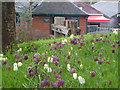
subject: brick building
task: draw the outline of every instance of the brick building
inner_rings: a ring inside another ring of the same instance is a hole
[[[43,2],[37,6],[35,7],[37,8],[33,9],[33,18],[32,25],[33,29],[38,30],[40,30],[48,34],[52,34],[51,25],[52,24],[54,23],[54,18],[57,17],[64,17],[66,21],[67,20],[78,20],[78,26],[81,30],[81,34],[86,34],[87,28],[87,22],[88,14],[87,14],[82,10],[79,9],[74,3],[70,2],[66,1],[68,2]]]

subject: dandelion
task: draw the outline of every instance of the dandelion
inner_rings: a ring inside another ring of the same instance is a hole
[[[48,69],[48,64],[44,64],[44,69]]]
[[[78,76],[79,83],[81,84],[85,84],[85,79],[80,76]]]
[[[47,70],[48,72],[52,72],[52,68],[48,67]]]
[[[77,79],[77,73],[73,73],[73,78],[76,79]]]
[[[20,62],[18,62],[18,67],[21,67],[22,65],[22,63]]]

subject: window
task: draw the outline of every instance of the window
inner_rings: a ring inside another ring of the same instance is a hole
[[[44,18],[44,22],[46,23],[50,22],[50,18]]]

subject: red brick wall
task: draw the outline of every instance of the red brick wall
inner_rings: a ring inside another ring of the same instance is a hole
[[[48,23],[44,22],[44,20],[42,19],[47,18],[51,18],[47,16],[35,16],[37,17],[33,17],[32,25],[33,29],[38,30],[40,30],[46,33],[46,34],[50,34],[50,23],[46,22]]]
[[[86,20],[87,22],[86,17],[82,16],[80,18],[80,24],[81,34],[86,34],[86,29],[87,31],[86,24]]]

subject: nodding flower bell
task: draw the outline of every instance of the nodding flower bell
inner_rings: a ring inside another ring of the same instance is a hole
[[[47,70],[48,72],[52,72],[52,68],[48,67]]]
[[[44,64],[44,69],[48,69],[48,64]]]
[[[13,65],[13,69],[14,71],[18,71],[17,63],[14,63]]]
[[[78,76],[79,83],[81,84],[85,84],[85,79],[80,76]]]
[[[73,73],[73,78],[76,79],[77,79],[77,73]]]
[[[70,64],[67,64],[67,70],[70,71],[71,69]]]
[[[18,67],[21,67],[22,65],[22,63],[20,62],[18,62]]]

